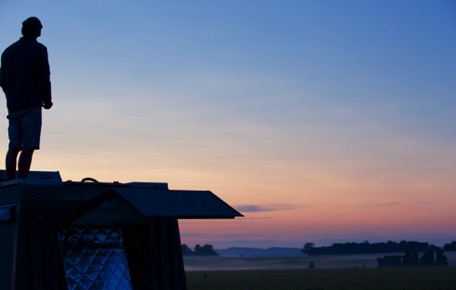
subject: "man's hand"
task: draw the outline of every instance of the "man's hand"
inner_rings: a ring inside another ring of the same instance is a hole
[[[47,110],[51,108],[53,105],[52,101],[48,101],[50,102],[47,102],[43,104],[43,108]]]

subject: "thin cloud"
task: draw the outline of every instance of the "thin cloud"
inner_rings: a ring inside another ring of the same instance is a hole
[[[368,203],[358,206],[361,207],[388,207],[407,206],[419,206],[428,204],[427,202],[421,201],[410,202],[406,202],[390,201],[392,202],[378,203]]]
[[[367,204],[360,207],[389,207],[398,206],[402,204],[398,202],[388,202],[386,203],[371,204]]]
[[[299,205],[287,204],[275,204],[271,205],[239,205],[234,207],[240,212],[249,213],[266,212],[277,211],[281,211],[299,208],[303,207],[302,205],[298,206]]]
[[[340,206],[334,207],[338,209],[345,208],[374,208],[389,207],[410,206],[416,206],[429,205],[429,202],[423,201],[408,202],[390,201],[392,202],[376,203],[366,203],[350,206]]]

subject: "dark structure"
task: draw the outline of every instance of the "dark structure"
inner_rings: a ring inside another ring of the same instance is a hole
[[[49,290],[82,289],[186,289],[186,285],[178,223],[178,219],[202,219],[233,218],[242,215],[209,191],[169,190],[167,183],[103,183],[90,179],[80,182],[62,181],[58,172],[31,172],[28,179],[0,182],[0,261],[1,265],[0,282],[2,289],[20,290],[43,289]],[[0,180],[5,173],[0,170]]]
[[[399,267],[403,266],[405,267],[430,266],[448,266],[448,259],[444,254],[443,250],[439,249],[436,250],[430,249],[423,253],[420,258],[418,252],[406,252],[404,256],[397,255],[385,256],[382,258],[377,258],[377,263],[378,267]]]
[[[419,256],[418,252],[406,252],[404,257],[402,259],[402,266],[418,266],[420,265],[419,260]]]

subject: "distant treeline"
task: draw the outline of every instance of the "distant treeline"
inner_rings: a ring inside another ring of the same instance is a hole
[[[456,251],[456,241],[452,241],[451,243],[448,243],[444,245],[443,250],[446,251]]]
[[[200,246],[198,243],[193,250],[189,248],[186,244],[182,244],[181,246],[182,254],[185,256],[218,256],[218,253],[214,251],[213,246],[208,244],[203,245],[205,246]]]
[[[333,255],[356,254],[396,253],[401,252],[425,252],[431,250],[435,251],[442,249],[434,245],[431,245],[426,242],[406,241],[396,242],[390,241],[386,242],[372,243],[367,241],[360,243],[353,242],[349,243],[335,243],[330,246],[315,247],[314,243],[306,243],[301,252],[311,255]],[[449,244],[445,244],[443,248],[444,251],[456,251],[456,241],[454,241]]]

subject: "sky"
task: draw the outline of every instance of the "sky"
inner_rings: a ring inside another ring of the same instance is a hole
[[[264,0],[125,1],[90,0],[64,1],[0,0],[0,52],[20,38],[21,22],[30,16],[40,17],[44,27],[39,41],[48,47],[54,107],[44,112],[41,147],[34,155],[32,170],[59,171],[63,179],[77,181],[88,176],[104,182],[121,181],[167,182],[171,189],[210,190],[246,216],[232,220],[180,220],[181,241],[189,245],[210,244],[216,248],[239,247],[300,247],[311,241],[317,246],[341,242],[418,240],[440,245],[456,240],[456,40],[456,2],[448,0],[347,0],[343,1],[291,0],[278,1]],[[7,118],[0,125],[0,148],[7,149]],[[5,99],[1,97],[0,114],[6,116]]]

